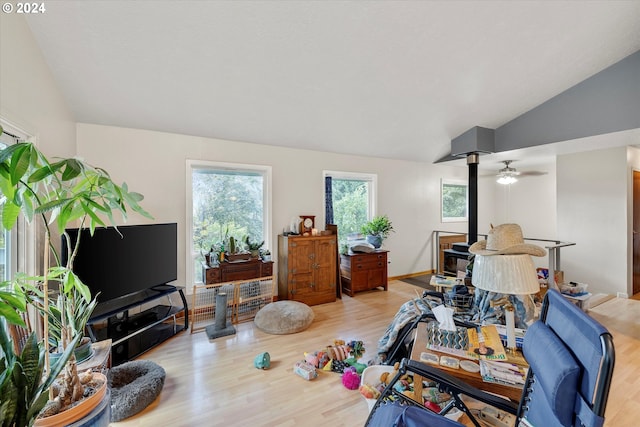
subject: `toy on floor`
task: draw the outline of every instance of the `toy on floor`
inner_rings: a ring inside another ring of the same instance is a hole
[[[262,369],[265,370],[270,368],[270,355],[268,352],[264,352],[259,354],[254,358],[254,367],[258,369]]]
[[[355,367],[349,367],[344,370],[342,377],[342,382],[345,387],[350,390],[355,390],[359,388],[360,381],[360,377],[357,373]]]
[[[299,361],[294,364],[293,372],[308,381],[314,379],[318,376],[315,367],[304,361]]]
[[[365,351],[363,341],[353,340],[347,343],[343,340],[335,339],[333,345],[328,345],[325,349],[313,352],[304,352],[305,361],[316,368],[332,372],[343,373],[346,367],[354,367],[359,375],[368,366],[357,361]]]

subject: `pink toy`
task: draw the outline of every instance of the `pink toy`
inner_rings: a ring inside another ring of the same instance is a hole
[[[345,387],[350,390],[357,390],[359,387],[360,379],[354,367],[350,367],[345,369],[342,378],[342,382]]]

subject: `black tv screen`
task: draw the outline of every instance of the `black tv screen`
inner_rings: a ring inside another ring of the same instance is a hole
[[[74,261],[73,270],[90,289],[93,296],[99,293],[98,304],[103,303],[177,280],[177,223],[158,224],[125,226],[101,228],[96,228],[92,237],[88,229],[67,229],[73,247],[79,232],[82,233],[78,252]],[[63,242],[62,258],[65,263],[69,255]]]

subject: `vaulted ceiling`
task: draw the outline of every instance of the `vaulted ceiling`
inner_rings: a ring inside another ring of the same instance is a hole
[[[136,1],[57,1],[46,3],[46,13],[28,16],[27,21],[77,121],[324,151],[431,162],[450,152],[450,140],[473,126],[496,128],[640,49],[640,1]]]

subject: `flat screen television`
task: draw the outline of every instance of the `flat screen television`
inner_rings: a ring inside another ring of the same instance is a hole
[[[78,252],[74,261],[73,270],[90,289],[93,296],[99,293],[97,312],[104,311],[99,309],[101,304],[110,306],[127,305],[127,299],[142,291],[162,287],[177,279],[177,223],[156,224],[123,226],[116,227],[96,228],[92,237],[88,229],[66,229],[73,246],[79,232],[82,233]],[[62,259],[65,264],[69,255],[66,244],[62,244]]]

